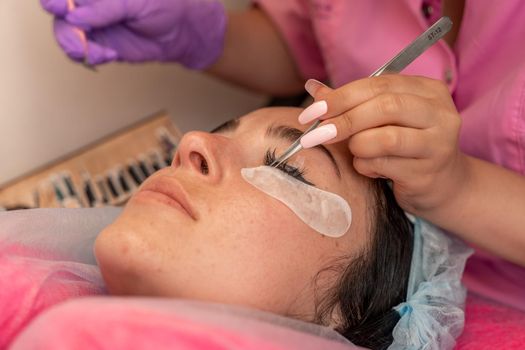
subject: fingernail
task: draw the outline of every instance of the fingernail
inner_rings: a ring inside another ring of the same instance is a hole
[[[316,146],[332,139],[337,136],[337,130],[335,124],[326,124],[311,131],[302,137],[300,140],[301,145],[305,148],[310,148]]]
[[[304,124],[305,124],[313,120],[318,118],[323,115],[327,112],[327,105],[326,101],[317,101],[302,111],[298,117],[298,119],[299,123]]]
[[[315,97],[315,95],[318,89],[322,87],[327,87],[326,85],[319,81],[315,79],[309,79],[305,84],[305,90],[313,97]]]

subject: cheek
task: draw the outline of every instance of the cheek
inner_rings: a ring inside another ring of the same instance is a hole
[[[208,253],[216,254],[216,260],[224,263],[225,269],[244,270],[243,274],[264,278],[280,279],[280,275],[292,273],[302,276],[315,268],[321,256],[325,253],[324,249],[329,240],[314,231],[307,226],[288,208],[278,201],[255,189],[245,191],[243,196],[231,198],[229,205],[223,205],[215,212],[211,220],[214,224],[208,227],[209,236],[207,240],[211,244],[204,248]]]
[[[231,198],[226,205],[219,206],[210,220],[214,223],[207,228],[211,235],[210,240],[216,243],[221,249],[240,249],[239,253],[244,251],[259,259],[263,259],[267,256],[277,254],[281,249],[285,245],[290,241],[290,236],[296,235],[303,230],[303,226],[287,208],[261,193],[250,193],[250,201],[246,201],[247,196],[240,196],[236,198]]]
[[[189,296],[194,298],[197,292],[202,299],[228,303],[238,303],[270,311],[282,313],[305,288],[319,269],[319,263],[321,255],[319,241],[324,239],[304,225],[290,210],[280,203],[261,193],[252,193],[247,197],[231,198],[228,205],[223,205],[208,218],[211,225],[198,232],[206,232],[205,245],[201,247],[199,254],[188,258],[186,262],[186,271],[192,271],[192,278],[202,280],[206,287],[195,284],[187,290]]]
[[[177,226],[181,226],[177,216],[170,211],[165,211],[158,207],[131,206],[127,207],[114,223],[104,229],[99,235],[95,243],[95,255],[109,291],[113,294],[128,294],[151,295],[163,294],[163,282],[169,272],[169,268],[176,262],[178,255],[175,248],[184,247],[184,233]],[[191,226],[185,221],[185,229],[189,231]]]

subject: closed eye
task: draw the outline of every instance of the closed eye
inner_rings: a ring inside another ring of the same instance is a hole
[[[286,162],[282,162],[279,166],[275,167],[278,169],[302,182],[311,186],[315,186],[315,184],[305,179],[303,175],[304,175],[305,169],[300,169],[296,167],[290,165]],[[263,164],[269,166],[276,160],[275,149],[273,151],[267,150],[265,154],[264,160]]]

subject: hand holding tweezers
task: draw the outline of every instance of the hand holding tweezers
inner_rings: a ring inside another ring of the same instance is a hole
[[[401,51],[397,55],[384,65],[371,74],[370,77],[378,76],[387,73],[399,73],[431,46],[444,36],[452,27],[452,22],[449,17],[443,16]],[[287,160],[298,152],[303,149],[300,140],[305,134],[318,127],[321,122],[318,118],[281,156],[279,156],[270,166],[276,167]]]

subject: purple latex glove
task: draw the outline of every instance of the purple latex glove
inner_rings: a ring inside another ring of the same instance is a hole
[[[67,0],[41,0],[42,6],[55,16],[54,30],[57,41],[70,58],[80,62],[86,59],[91,66],[116,60],[131,62],[160,61],[173,61],[178,62],[191,69],[203,69],[214,63],[222,53],[227,18],[223,5],[217,0],[75,0],[76,8],[68,13]],[[85,31],[88,40],[86,57],[86,47],[75,28],[79,28]]]

